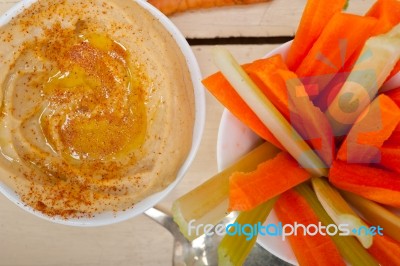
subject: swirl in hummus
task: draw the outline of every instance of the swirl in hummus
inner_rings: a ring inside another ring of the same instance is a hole
[[[194,118],[194,104],[192,84],[185,60],[179,48],[163,26],[134,1],[115,0],[109,1],[89,1],[68,0],[64,1],[38,1],[0,29],[0,73],[1,95],[0,140],[0,181],[7,184],[19,194],[23,202],[48,215],[65,217],[90,216],[103,211],[118,211],[126,209],[153,193],[160,191],[174,180],[191,147]]]

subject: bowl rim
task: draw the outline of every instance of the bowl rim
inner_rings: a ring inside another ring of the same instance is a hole
[[[128,220],[142,214],[147,210],[160,202],[178,185],[185,175],[194,160],[200,146],[204,129],[206,114],[206,104],[204,88],[201,82],[202,76],[197,60],[192,50],[184,36],[168,17],[146,1],[140,0],[129,0],[135,2],[142,8],[148,12],[169,32],[181,51],[186,61],[192,82],[194,95],[195,113],[192,142],[191,148],[178,172],[175,180],[162,190],[147,197],[125,211],[111,212],[105,212],[98,214],[90,218],[69,218],[65,219],[57,216],[51,217],[36,210],[22,202],[18,194],[0,180],[0,192],[9,200],[27,212],[45,220],[58,224],[80,227],[94,227],[114,224]],[[0,17],[0,27],[4,26],[14,18],[39,0],[22,0],[13,6]]]

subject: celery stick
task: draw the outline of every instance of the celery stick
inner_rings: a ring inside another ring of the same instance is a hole
[[[337,234],[332,236],[331,237],[336,245],[340,253],[347,262],[351,265],[361,265],[365,266],[372,265],[379,265],[376,261],[362,246],[354,237],[350,236],[341,236]],[[303,183],[295,188],[298,193],[304,197],[319,219],[324,226],[335,223],[333,221],[324,209],[313,190],[310,188],[308,184]]]
[[[343,196],[350,204],[354,206],[369,223],[373,225],[380,225],[383,229],[383,233],[400,242],[400,217],[396,215],[380,205],[374,202],[354,194],[346,191],[339,191]]]
[[[256,241],[257,237],[256,233],[254,231],[251,233],[256,234],[249,240],[246,235],[242,235],[236,234],[231,236],[227,234],[225,235],[220,244],[218,250],[218,257],[219,261],[218,265],[222,265],[226,266],[231,265],[242,265],[251,251]],[[261,224],[264,222],[271,211],[277,199],[277,197],[258,206],[252,210],[243,212],[240,213],[235,222],[240,225],[254,225],[259,223]]]
[[[225,77],[230,83],[235,90],[257,116],[279,141],[285,148],[297,161],[301,165],[311,173],[317,176],[327,176],[327,171],[326,166],[316,154],[284,117],[261,91],[233,57],[226,48],[216,47],[213,51],[213,55],[215,63]]]
[[[372,246],[373,236],[369,234],[358,234],[358,228],[368,228],[367,224],[365,224],[351,208],[336,189],[330,185],[327,181],[321,178],[313,178],[312,183],[313,187],[319,201],[325,210],[332,219],[338,226],[341,224],[348,224],[350,232],[354,229],[357,233],[351,233],[360,241],[364,248],[368,248]]]
[[[192,240],[200,236],[193,232],[189,233],[188,223],[193,220],[192,225],[195,226],[201,224],[215,224],[219,222],[227,215],[229,192],[229,178],[231,174],[238,171],[245,172],[253,171],[261,163],[276,156],[280,150],[267,141],[244,156],[231,166],[224,170],[193,190],[182,196],[173,203],[172,211],[175,222],[179,225],[180,229],[187,239]]]
[[[372,37],[367,40],[359,57],[356,63],[346,81],[328,108],[326,114],[332,126],[335,136],[341,136],[345,135],[356,120],[363,111],[376,96],[380,88],[400,58],[400,24],[386,34]]]

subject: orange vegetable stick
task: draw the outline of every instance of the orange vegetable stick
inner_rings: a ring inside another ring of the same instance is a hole
[[[381,148],[380,147],[381,160],[379,164],[387,169],[394,171],[400,174],[400,148],[398,147],[389,147],[385,146]],[[396,144],[400,146],[400,143]]]
[[[382,147],[384,148],[395,149],[400,149],[400,123],[399,123],[392,133],[390,137],[385,141]],[[388,96],[388,97],[396,103],[399,108],[400,106],[400,88],[397,88],[384,93]],[[389,153],[391,153],[390,150]],[[382,156],[384,156],[383,153]]]
[[[308,0],[305,8],[295,37],[289,50],[286,62],[290,70],[296,70],[311,48],[313,44],[317,39],[326,25],[333,15],[341,11],[347,0]]]
[[[250,77],[260,89],[274,105],[299,133],[316,151],[321,157],[327,165],[330,165],[333,155],[333,136],[331,127],[325,116],[310,100],[303,86],[295,74],[288,69],[280,55],[276,55],[266,59],[257,60],[249,64],[243,66]],[[238,118],[260,136],[265,139],[281,148],[277,141],[256,116],[240,98],[240,97],[220,73],[217,73],[203,80],[203,83],[214,96]]]
[[[351,30],[354,26],[350,23],[349,26],[337,27],[339,33],[340,32],[345,31],[348,27],[350,36],[356,37],[359,30],[360,32],[360,44],[362,44],[366,41],[364,38],[368,36],[373,36],[385,33],[391,29],[400,22],[400,2],[396,0],[378,0],[367,13],[365,17],[377,19],[373,28],[363,36],[362,33],[362,25],[359,29]],[[337,91],[330,92],[338,83],[333,81],[338,80],[340,81],[346,77],[342,77],[351,71],[360,54],[363,46],[361,45],[347,58],[339,72],[340,77],[335,77],[334,80],[327,86],[326,91],[317,101],[319,106],[329,106],[331,100],[336,95]],[[393,74],[398,72],[399,65],[391,74],[387,79],[388,80]],[[356,45],[357,43],[357,39],[353,39]]]
[[[373,32],[373,36],[374,35],[382,34],[387,32],[400,22],[400,1],[394,0],[377,0],[375,3],[366,14],[366,16],[377,18],[378,22]],[[388,80],[400,71],[400,61],[399,61],[387,79]]]
[[[290,120],[292,124],[304,139],[308,141],[319,156],[329,168],[332,162],[334,154],[334,139],[332,127],[324,113],[317,107],[313,104],[308,95],[305,88],[299,79],[295,78],[287,79],[287,88],[289,95],[289,108],[291,111],[291,116]]]
[[[236,117],[262,138],[268,141],[283,150],[282,146],[279,142],[273,135],[264,125],[252,110],[247,105],[224,77],[221,72],[217,72],[202,81],[207,90]],[[264,71],[273,71],[275,68],[280,56],[275,56],[269,58],[256,61],[256,64]],[[243,65],[244,69],[246,72],[250,65]],[[260,89],[266,88],[263,85]],[[263,64],[263,67],[259,66]]]
[[[366,14],[366,16],[373,17],[378,19],[378,24],[374,30],[373,35],[383,34],[387,32],[400,22],[400,1],[396,0],[377,0],[373,6],[369,10]]]
[[[400,1],[394,0],[378,0],[372,7],[366,15],[366,17],[377,19],[374,27],[366,36],[372,36],[385,33],[391,29],[400,22]],[[314,101],[323,111],[329,105],[338,92],[340,87],[340,82],[342,82],[346,79],[346,75],[351,71],[361,52],[362,46],[355,50],[352,54],[346,61],[340,70],[338,75],[333,78],[332,82],[325,86],[325,88],[319,97]],[[400,71],[400,61],[394,68],[386,80],[388,80]],[[337,27],[339,33],[348,27],[341,28]],[[356,36],[357,30],[355,31],[350,31],[350,35],[353,34]],[[348,26],[352,29],[352,25]]]
[[[344,13],[336,13],[330,20],[319,37],[313,45],[306,57],[302,61],[295,73],[300,77],[309,77],[307,83],[318,84],[319,89],[311,92],[310,97],[316,97],[334,77],[355,53],[358,54],[360,53],[366,40],[371,36],[372,32],[376,25],[377,19],[370,17],[366,17]]]
[[[236,211],[247,211],[293,187],[309,179],[310,175],[307,171],[300,167],[298,163],[286,152],[281,152],[274,158],[265,162],[260,164],[255,171],[247,173],[235,173],[230,177],[229,186],[229,209]]]
[[[337,154],[337,159],[353,163],[380,163],[380,154],[379,149],[391,135],[400,122],[400,109],[395,102],[385,95],[379,95],[370,105],[368,109],[363,112],[352,127]]]
[[[289,79],[297,78],[294,73],[288,71],[284,73],[277,70],[287,70],[287,66],[281,56],[275,55],[268,60],[269,64],[266,64],[264,59],[257,60],[245,66],[246,71],[250,77],[260,89],[264,94],[274,105],[286,119],[290,121],[290,114],[288,100],[288,94],[286,81]]]
[[[381,147],[387,148],[391,148],[400,149],[400,123],[395,129],[392,134],[389,138],[389,139],[385,141],[384,145]]]
[[[400,108],[400,87],[386,92],[384,94],[391,98]]]
[[[332,184],[341,189],[352,192],[355,194],[359,195],[376,202],[396,207],[400,207],[400,178],[398,174],[384,169],[375,168],[370,166],[359,164],[350,164],[337,160],[332,165],[329,175],[329,179]]]
[[[269,0],[179,0],[149,0],[148,2],[156,7],[166,15],[171,15],[178,12],[183,12],[189,10],[203,8],[210,8],[215,7],[235,5],[244,4],[249,4],[265,2]]]
[[[304,235],[302,230],[298,230],[297,235],[291,235],[287,237],[294,253],[300,265],[308,266],[317,265],[345,265],[341,256],[336,246],[330,237],[331,236],[318,234],[312,236],[308,235]],[[303,197],[294,190],[288,190],[280,196],[278,200],[275,204],[274,209],[279,220],[284,224],[294,225],[295,223],[303,225],[307,227],[311,224],[318,225],[319,219]]]
[[[299,133],[316,151],[323,160],[329,166],[332,161],[334,149],[333,148],[333,133],[329,122],[319,108],[316,108],[308,96],[305,88],[293,71],[288,70],[283,60],[276,62],[276,69],[267,69],[262,61],[258,60],[247,66],[246,69],[252,79],[274,105],[285,117]]]
[[[389,266],[400,265],[400,243],[385,235],[382,236],[377,234],[373,238],[373,244],[367,251],[383,266]]]
[[[391,79],[392,77],[400,72],[400,62],[399,60],[393,69],[391,73],[388,77],[387,80]]]

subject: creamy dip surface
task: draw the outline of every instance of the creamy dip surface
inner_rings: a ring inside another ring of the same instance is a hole
[[[49,216],[76,217],[90,217],[100,212],[125,210],[146,197],[163,189],[174,180],[191,147],[194,121],[194,100],[192,83],[185,59],[172,37],[155,18],[133,1],[121,0],[103,1],[99,0],[89,1],[68,0],[64,1],[43,1],[39,0],[0,29],[0,84],[1,88],[0,147],[0,180],[16,191],[24,203]]]

